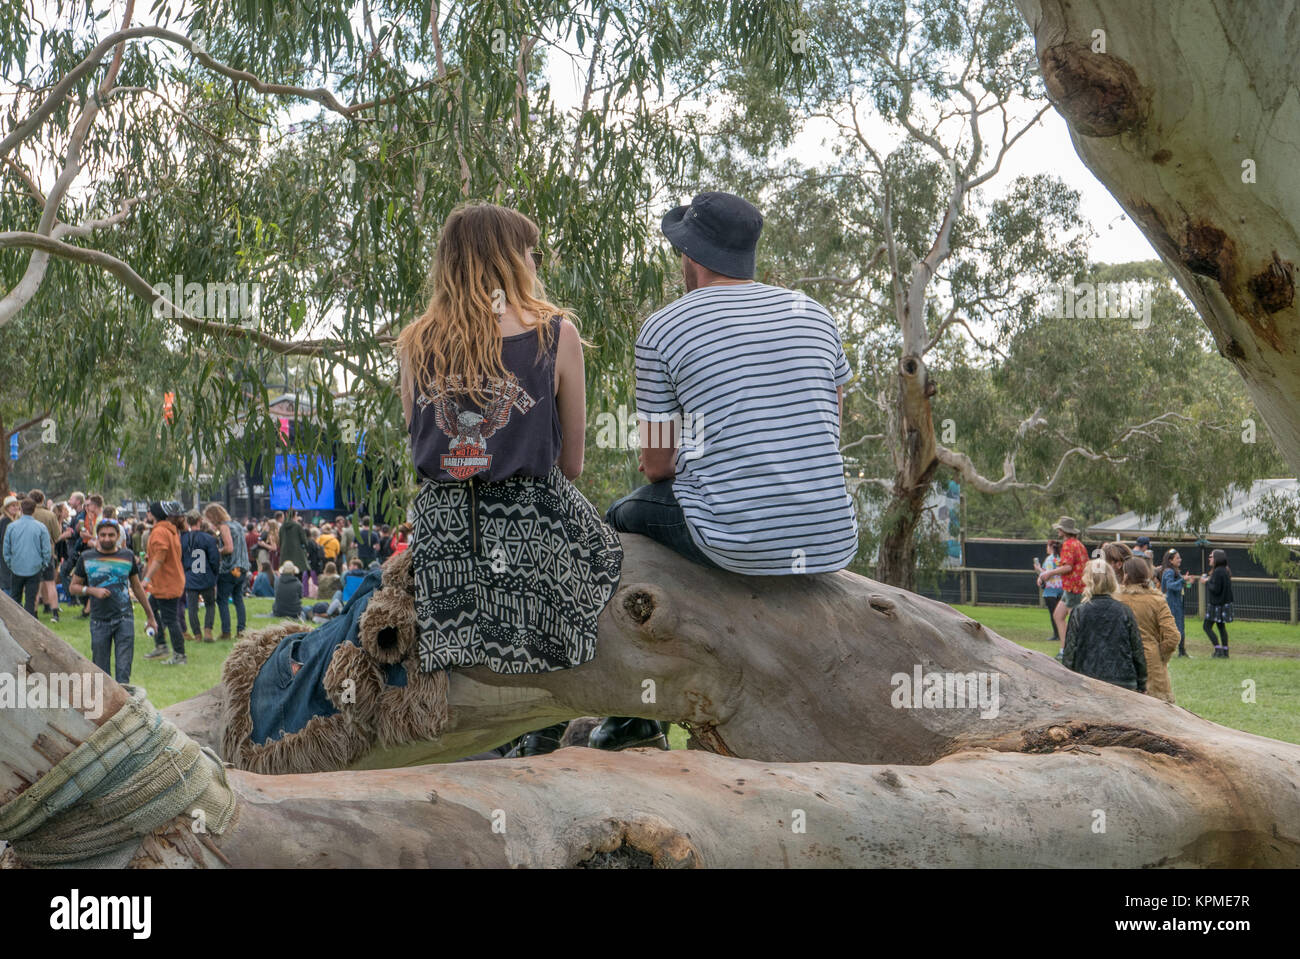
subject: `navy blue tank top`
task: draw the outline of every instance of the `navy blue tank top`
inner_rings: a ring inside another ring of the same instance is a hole
[[[545,477],[559,458],[562,436],[555,396],[555,364],[561,317],[552,318],[553,334],[549,348],[538,355],[538,337],[534,330],[502,338],[502,363],[507,376],[491,378],[484,389],[488,401],[481,406],[473,403],[457,377],[449,377],[445,391],[428,397],[416,387],[409,430],[413,460],[422,481],[459,482],[472,478],[487,483],[518,476]]]

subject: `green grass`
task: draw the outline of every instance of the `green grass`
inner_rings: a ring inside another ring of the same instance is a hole
[[[154,643],[145,633],[146,622],[138,605],[133,604],[135,615],[135,648],[131,676],[131,684],[145,687],[150,702],[160,709],[193,696],[220,682],[222,665],[234,642],[186,643],[187,665],[163,666],[163,659],[147,660],[143,656],[153,649]],[[89,620],[79,618],[79,607],[65,604],[60,609],[60,624],[51,624],[44,612],[39,613],[41,622],[89,659],[91,655],[90,644]],[[273,600],[269,598],[245,599],[248,616],[247,628],[256,629],[278,622],[269,616]],[[220,617],[214,620],[213,637],[220,635]],[[234,612],[232,607],[231,630],[235,628]]]
[[[1174,658],[1167,664],[1177,704],[1213,722],[1263,736],[1300,744],[1300,626],[1269,622],[1238,621],[1227,626],[1232,657],[1227,660],[1211,659],[1212,647],[1201,628],[1200,619],[1186,621],[1188,658]],[[1052,631],[1045,608],[977,606],[956,606],[958,610],[1022,646],[1053,657],[1059,645],[1046,639]],[[1246,681],[1253,681],[1255,702],[1243,702]]]
[[[1197,620],[1187,622],[1189,659],[1175,658],[1168,664],[1177,704],[1205,718],[1224,725],[1271,738],[1300,743],[1300,627],[1277,623],[1237,622],[1228,626],[1232,657],[1226,661],[1210,659],[1211,648]],[[131,682],[145,687],[152,703],[159,709],[188,698],[220,682],[221,666],[232,644],[228,642],[187,644],[188,665],[164,667],[161,660],[143,659],[153,643],[144,633],[144,618],[136,608],[136,645]],[[977,606],[956,606],[960,610],[1010,640],[1048,656],[1055,655],[1057,644],[1045,640],[1051,632],[1045,608]],[[84,655],[90,657],[88,620],[78,618],[76,607],[64,605],[54,632]],[[250,630],[275,623],[270,617],[271,599],[246,599]],[[672,748],[685,748],[687,733],[674,725],[669,737]],[[1243,682],[1253,680],[1255,703],[1243,702]],[[221,621],[217,618],[214,633],[219,635]]]
[[[153,649],[153,642],[145,633],[145,620],[139,607],[135,605],[135,649],[131,677],[132,684],[144,686],[151,704],[160,709],[198,694],[220,682],[222,666],[233,642],[186,643],[187,664],[180,666],[163,666],[163,659],[147,660],[142,657]],[[40,614],[41,622],[89,659],[91,655],[89,621],[78,617],[78,606],[61,606],[60,623],[52,625],[44,613]],[[248,617],[247,629],[258,629],[279,621],[269,617],[274,600],[268,598],[245,598]],[[680,727],[675,725],[670,728],[669,739],[672,748],[685,750],[688,734]],[[214,620],[214,636],[220,636],[220,616]],[[232,607],[231,629],[235,628],[234,612]]]

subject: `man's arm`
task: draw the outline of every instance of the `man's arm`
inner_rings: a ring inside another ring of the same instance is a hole
[[[109,591],[103,587],[95,587],[86,585],[86,578],[84,565],[80,561],[77,567],[73,570],[69,587],[69,593],[75,596],[87,595],[102,599],[109,597]]]
[[[638,423],[640,447],[639,458],[639,471],[643,472],[650,482],[657,482],[675,477],[675,460],[677,455],[675,428],[672,420],[658,422],[641,419]]]
[[[676,384],[665,359],[656,348],[647,344],[639,338],[635,348],[636,384],[639,448],[638,462],[640,471],[653,483],[674,477],[678,439],[675,429],[676,423],[681,422],[682,409],[677,394]]]
[[[145,590],[140,578],[137,574],[131,574],[129,582],[131,591],[146,613],[147,626],[156,630],[157,623],[152,610],[148,594]]]
[[[219,552],[223,555],[227,555],[233,553],[233,542],[228,526],[223,523],[220,527],[220,547]]]

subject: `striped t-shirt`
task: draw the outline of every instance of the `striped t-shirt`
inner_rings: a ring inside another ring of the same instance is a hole
[[[641,328],[636,347],[638,418],[655,422],[673,421],[677,444],[673,488],[694,541],[709,558],[727,570],[752,575],[826,572],[846,567],[857,548],[857,525],[843,473],[836,389],[852,377],[834,320],[824,308],[804,294],[755,282],[698,288],[651,316]]]

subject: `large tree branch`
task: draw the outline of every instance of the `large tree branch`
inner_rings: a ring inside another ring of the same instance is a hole
[[[941,462],[959,474],[965,482],[981,492],[995,494],[1020,489],[1048,492],[1055,487],[1071,457],[1077,456],[1093,461],[1104,461],[1116,464],[1127,462],[1128,455],[1117,456],[1078,445],[1072,447],[1062,454],[1055,469],[1046,483],[1019,482],[1016,475],[1016,456],[1023,439],[1031,431],[1047,424],[1039,408],[1018,426],[1013,444],[1004,460],[1004,474],[999,480],[991,480],[979,473],[969,456],[936,444],[936,454]],[[1113,441],[1112,446],[1121,446],[1131,438],[1140,435],[1159,438],[1152,428],[1176,419],[1189,423],[1194,421],[1175,411],[1169,411],[1144,422],[1126,427]]]
[[[27,247],[99,268],[115,276],[136,296],[150,304],[171,312],[171,321],[189,332],[233,339],[247,339],[274,353],[284,355],[319,356],[331,359],[368,382],[376,382],[374,376],[346,357],[338,355],[344,344],[333,338],[294,341],[282,340],[257,330],[215,322],[195,316],[156,290],[128,264],[110,254],[65,243],[57,239],[30,232],[0,232],[0,248]],[[376,337],[377,344],[388,345],[394,340],[391,336]]]

